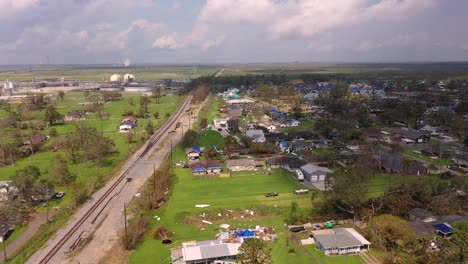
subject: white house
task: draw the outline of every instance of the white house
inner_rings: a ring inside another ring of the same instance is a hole
[[[262,143],[266,142],[266,139],[264,134],[262,130],[247,130],[245,133],[246,137],[250,138],[253,142],[258,143]]]
[[[223,129],[227,130],[228,128],[228,124],[229,118],[215,118],[213,121],[214,128],[217,129]]]

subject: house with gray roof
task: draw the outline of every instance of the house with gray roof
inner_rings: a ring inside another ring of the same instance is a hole
[[[206,241],[190,242],[182,243],[182,247],[171,250],[171,259],[173,264],[189,264],[208,263],[212,263],[215,261],[224,261],[230,263],[235,263],[240,247],[243,243],[226,243],[221,240],[210,240]]]
[[[266,142],[266,139],[263,131],[261,130],[246,130],[245,133],[246,137],[250,138],[253,142],[258,143],[262,143]]]
[[[325,167],[322,167],[314,165],[310,163],[300,167],[300,169],[303,173],[306,180],[313,182],[325,181],[327,175],[331,174],[332,172],[331,170]]]
[[[351,228],[336,228],[332,229],[327,229],[312,231],[313,238],[315,239],[317,249],[319,249],[323,251],[325,255],[335,255],[354,254],[359,253],[362,251],[368,251],[371,243],[367,240],[355,230]]]

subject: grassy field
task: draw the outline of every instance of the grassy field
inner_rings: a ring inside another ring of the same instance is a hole
[[[401,63],[354,63],[344,64],[332,63],[328,64],[324,63],[290,63],[288,64],[262,64],[234,65],[226,67],[222,76],[236,76],[248,74],[282,74],[299,77],[302,74],[311,74],[319,76],[330,76],[332,79],[351,78],[366,80],[379,79],[401,79],[405,80],[420,79],[444,79],[448,77],[466,77],[468,70],[468,63],[427,63],[421,64],[413,63],[409,64]]]
[[[422,154],[422,153],[407,149],[404,150],[405,154],[406,154],[410,156],[413,156],[426,161],[440,166],[447,166],[452,164],[453,163],[451,159],[447,158],[435,159],[432,158]]]
[[[165,114],[170,114],[175,111],[180,101],[180,97],[162,97],[159,104],[151,103],[148,107],[148,112],[152,113],[157,111],[161,114],[159,119],[152,118],[139,120],[140,126],[134,129],[135,135],[131,143],[128,142],[127,133],[118,133],[118,126],[122,118],[122,113],[128,111],[138,112],[139,107],[139,96],[134,94],[125,94],[122,100],[112,102],[104,105],[103,110],[110,113],[110,118],[101,120],[96,118],[95,114],[86,115],[86,120],[80,122],[88,126],[94,127],[116,143],[116,153],[108,157],[103,167],[99,170],[96,165],[91,163],[86,164],[82,163],[77,164],[69,162],[70,171],[78,176],[78,180],[89,183],[101,177],[105,179],[109,178],[116,171],[118,163],[124,160],[132,150],[141,144],[139,139],[144,132],[144,126],[151,121],[156,126],[160,126],[168,118]],[[40,151],[31,156],[18,160],[14,166],[10,166],[0,167],[0,180],[9,180],[14,176],[16,171],[30,165],[34,165],[40,168],[44,175],[50,169],[50,165],[57,154],[65,155],[60,151],[54,152],[46,147],[51,145],[48,141]],[[66,94],[64,101],[55,101],[57,108],[60,113],[65,114],[73,110],[80,110],[83,108],[77,104],[86,101],[82,92],[71,92]],[[61,135],[75,130],[76,122],[66,122],[62,124],[58,124],[51,126]],[[36,118],[28,121],[32,123],[36,122],[43,124],[42,120],[43,112],[35,112],[29,113]],[[68,187],[64,186],[55,188],[59,191],[68,191]],[[47,128],[40,133],[49,134],[50,128]],[[134,100],[134,105],[130,105],[130,100]],[[25,134],[30,131],[21,131]],[[65,204],[68,199],[64,199]]]
[[[195,67],[189,66],[135,66],[125,67],[101,66],[103,67],[89,65],[91,66],[44,66],[22,67],[0,67],[0,80],[7,79],[17,81],[30,80],[34,78],[40,78],[44,79],[51,78],[59,78],[63,77],[67,80],[81,80],[94,81],[109,80],[110,76],[115,73],[122,75],[129,73],[134,74],[138,81],[147,81],[163,79],[187,79],[210,75],[217,71],[220,67],[216,66],[198,66],[195,73]]]
[[[370,198],[376,197],[381,195],[392,186],[396,186],[405,183],[411,183],[427,179],[436,180],[436,181],[441,179],[436,176],[427,175],[423,176],[405,176],[394,174],[378,173],[375,177],[371,179],[368,185],[367,197]]]
[[[200,134],[199,140],[198,142],[198,146],[210,148],[214,145],[215,145],[219,148],[225,147],[224,146],[224,140],[219,132],[212,130],[203,130]]]
[[[177,176],[168,204],[162,209],[150,214],[161,217],[160,222],[156,221],[151,217],[151,226],[162,224],[175,233],[174,244],[166,247],[159,241],[147,236],[144,241],[132,255],[130,259],[131,263],[169,263],[170,248],[185,241],[213,239],[215,234],[214,230],[219,223],[200,231],[195,225],[181,223],[181,215],[194,213],[198,214],[219,208],[226,209],[236,209],[255,208],[255,206],[264,206],[286,210],[292,201],[296,201],[303,210],[310,210],[311,206],[310,195],[303,195],[299,196],[292,194],[294,190],[302,187],[286,170],[274,170],[270,176],[252,176],[225,178],[193,179],[190,170],[177,167],[173,170]],[[282,217],[267,217],[252,223],[248,218],[243,220],[238,216],[234,218],[224,219],[223,223],[229,223],[236,226],[246,227],[258,224],[284,229]],[[216,131],[206,131],[200,139],[200,146],[205,141],[207,145],[213,145],[217,138]],[[175,160],[187,160],[183,149],[177,148],[174,153]],[[278,192],[280,196],[267,198],[263,195],[269,192]],[[195,208],[195,204],[208,204],[211,206],[205,209]]]

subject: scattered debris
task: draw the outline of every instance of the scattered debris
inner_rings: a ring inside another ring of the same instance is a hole
[[[226,229],[227,229],[231,226],[228,224],[221,224],[220,227]]]
[[[207,204],[198,204],[196,205],[195,206],[195,207],[200,208],[205,208],[211,206]]]
[[[141,193],[137,193],[136,192],[135,197],[140,197],[141,195]]]
[[[202,222],[208,224],[212,225],[214,223],[204,220],[202,220]]]

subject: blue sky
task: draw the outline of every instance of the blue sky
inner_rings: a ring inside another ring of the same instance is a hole
[[[464,15],[468,7],[468,1],[458,0],[143,0],[0,0],[0,64],[36,64],[45,63],[48,55],[53,64],[120,63],[129,58],[133,64],[228,63],[280,62],[390,62],[423,61],[468,61],[468,16]]]

